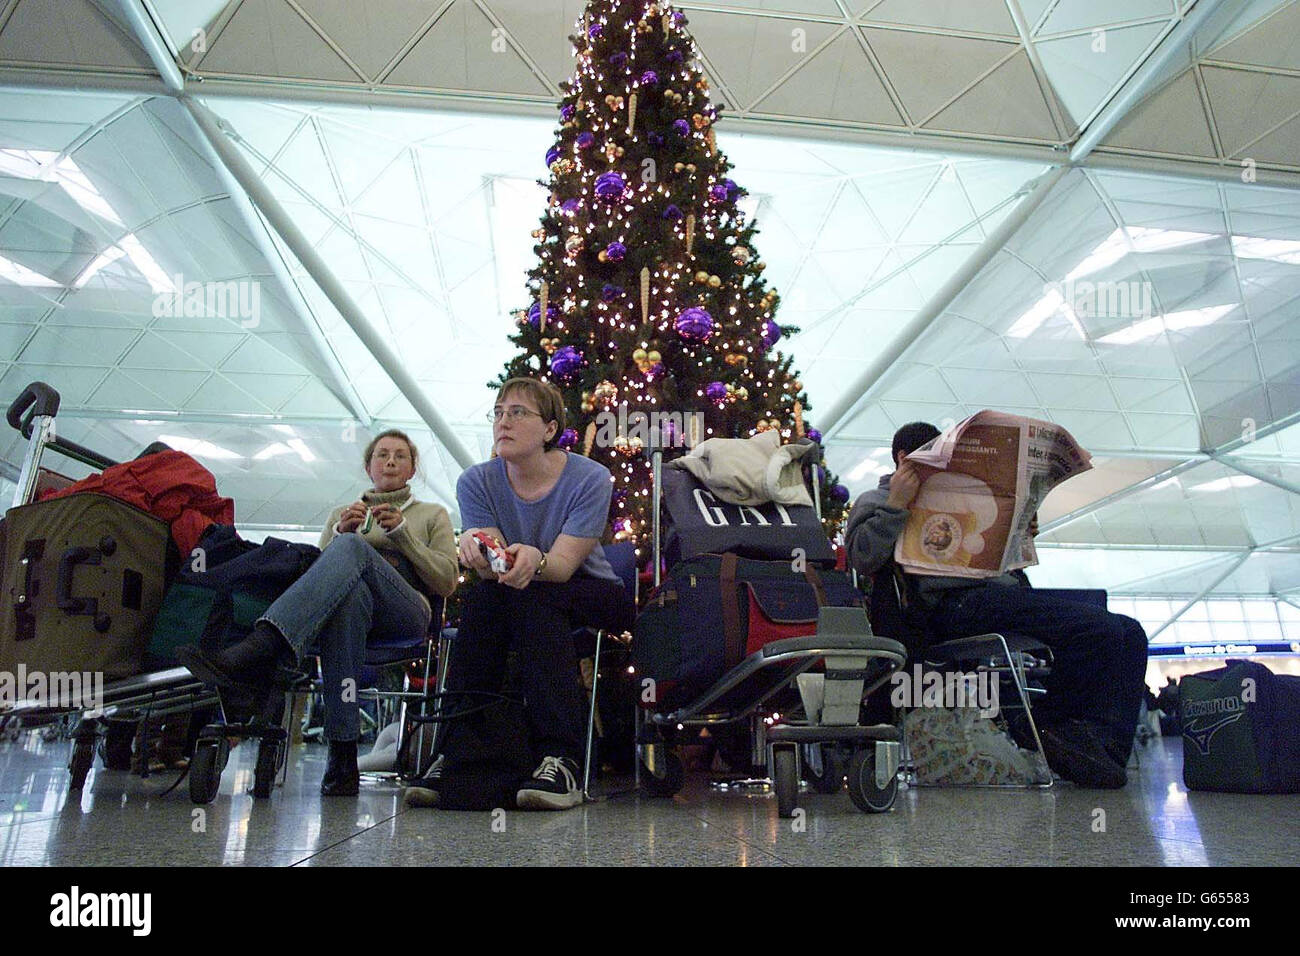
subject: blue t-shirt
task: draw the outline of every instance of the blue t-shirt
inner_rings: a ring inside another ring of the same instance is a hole
[[[538,501],[528,502],[519,497],[509,483],[504,459],[496,458],[472,466],[463,472],[457,482],[457,499],[463,528],[496,527],[503,533],[507,544],[524,543],[548,552],[560,534],[584,538],[601,538],[606,526],[612,493],[611,475],[608,469],[591,459],[567,452],[565,467],[551,491]],[[576,573],[618,581],[598,542]]]

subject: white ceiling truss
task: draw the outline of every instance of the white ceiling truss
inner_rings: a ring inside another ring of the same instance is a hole
[[[803,330],[788,344],[808,382],[830,461],[856,494],[886,470],[888,436],[904,421],[956,419],[988,406],[1061,421],[1097,456],[1098,468],[1055,493],[1044,513],[1044,582],[1106,585],[1118,593],[1285,595],[1300,587],[1300,122],[1300,1],[1274,0],[682,0],[702,65],[727,113],[718,138],[756,202],[761,249],[784,300],[782,319]],[[384,424],[408,426],[426,453],[420,493],[454,506],[454,481],[465,461],[485,454],[484,383],[502,367],[542,196],[536,187],[580,0],[0,0],[0,395],[41,377],[61,387],[68,438],[123,456],[162,434],[204,450],[247,527],[311,527],[360,481],[357,436]],[[263,297],[257,324],[227,318],[201,325],[151,311],[167,275],[202,282],[256,283]],[[1096,313],[1049,298],[1072,281],[1140,291],[1150,308]]]

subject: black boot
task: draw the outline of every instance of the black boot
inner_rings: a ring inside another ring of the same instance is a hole
[[[321,783],[320,791],[323,796],[354,796],[358,794],[360,781],[357,760],[357,741],[329,741],[328,760],[326,770]]]
[[[207,683],[219,686],[249,686],[263,688],[282,680],[281,673],[293,667],[296,657],[292,648],[272,626],[264,622],[258,622],[248,637],[230,646],[211,653],[206,652],[198,645],[188,645],[177,649],[177,658],[198,677]]]

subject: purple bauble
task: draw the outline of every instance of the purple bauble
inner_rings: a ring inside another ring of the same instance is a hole
[[[567,449],[576,446],[578,439],[578,434],[573,428],[566,428],[557,440],[557,446]]]
[[[587,32],[588,37],[593,39],[601,35],[603,31],[603,25],[598,22],[592,24],[589,28]]]
[[[724,178],[721,182],[722,187],[726,190],[726,194],[728,198],[734,198],[740,191],[740,187],[732,180],[728,178]]]
[[[620,242],[616,241],[609,244],[605,249],[607,261],[618,262],[623,260],[627,251],[626,246]]]
[[[654,132],[650,132],[647,137],[649,144],[656,147],[664,145],[665,140],[661,134]]]
[[[725,383],[718,381],[709,382],[705,389],[705,393],[706,397],[713,401],[721,401],[725,399],[727,394]]]
[[[654,70],[647,70],[640,76],[640,85],[644,87],[653,87],[657,85],[659,80],[658,75]]]
[[[712,335],[715,325],[714,321],[710,315],[705,309],[698,307],[692,307],[683,311],[675,320],[674,327],[677,333],[684,339],[700,341],[705,341]]]
[[[594,187],[595,196],[608,202],[615,202],[623,196],[626,187],[623,177],[615,172],[607,172],[597,177]]]
[[[617,68],[621,68],[625,66],[628,58],[625,52],[619,51],[611,55],[608,59],[609,64]]]
[[[562,211],[569,214],[575,214],[581,207],[581,202],[577,198],[566,200],[561,206]]]
[[[572,346],[564,346],[559,349],[551,356],[550,363],[551,372],[557,377],[566,378],[576,373],[584,362],[583,354]]]
[[[680,208],[674,204],[671,204],[663,211],[662,218],[674,221],[679,221],[683,218],[683,214]]]
[[[587,130],[577,136],[575,142],[576,147],[583,150],[588,149],[595,144],[595,135]]]
[[[808,438],[817,443],[820,444],[822,440],[822,434],[817,428],[809,428],[806,433]]]
[[[846,503],[850,497],[850,492],[843,484],[837,484],[830,490],[830,497],[835,501],[841,503]]]
[[[680,50],[671,50],[666,56],[667,62],[676,64],[683,61],[684,57]]]
[[[724,185],[718,184],[710,187],[710,195],[714,202],[722,202],[727,200],[728,196],[728,190]]]
[[[672,16],[674,24],[680,25],[685,22],[685,14],[679,11],[675,11]]]
[[[684,119],[679,119],[673,122],[673,128],[676,133],[681,136],[688,136],[690,132],[690,124]]]
[[[546,166],[549,167],[561,156],[561,149],[557,146],[553,146],[547,151],[545,159]]]
[[[610,284],[605,284],[602,288],[602,299],[607,302],[611,302],[623,296],[624,290],[618,286]]]
[[[773,320],[769,319],[763,323],[762,337],[762,341],[766,349],[771,349],[781,337],[782,333],[778,325]]]
[[[572,119],[575,114],[575,107],[572,105],[564,105],[560,111],[560,117],[562,121],[566,122]]]
[[[528,321],[535,327],[539,327],[540,321],[541,309],[540,302],[535,301],[528,311]],[[547,310],[547,319],[548,323],[559,317],[559,310],[555,305],[548,303]]]

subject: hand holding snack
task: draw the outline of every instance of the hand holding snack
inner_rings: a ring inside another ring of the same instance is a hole
[[[404,519],[400,509],[390,504],[378,504],[371,509],[371,514],[385,533],[390,532],[400,525]]]
[[[355,532],[367,517],[367,508],[362,502],[356,501],[345,508],[338,522],[337,528],[340,533]]]
[[[483,532],[474,532],[473,537],[478,544],[479,550],[491,570],[501,575],[510,570],[514,562],[513,555],[509,554],[501,543],[491,536]]]

